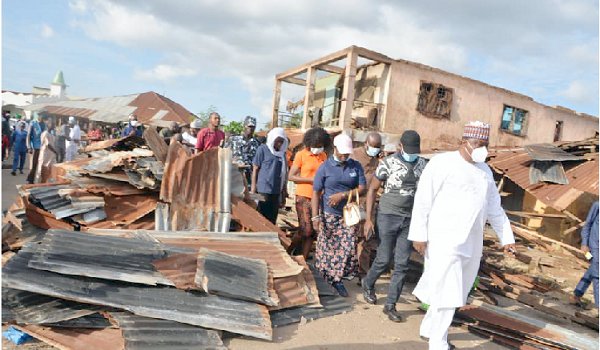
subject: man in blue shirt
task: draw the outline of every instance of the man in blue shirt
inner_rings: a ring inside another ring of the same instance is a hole
[[[27,183],[33,184],[36,171],[38,167],[38,163],[41,145],[41,135],[45,128],[45,124],[39,122],[39,117],[38,113],[34,112],[33,119],[29,126],[26,145],[27,143],[28,152],[32,154],[31,165],[31,170],[27,178]]]
[[[585,293],[590,284],[593,283],[594,302],[597,308],[599,304],[599,284],[599,262],[598,258],[599,250],[599,204],[597,200],[591,207],[584,226],[581,231],[582,243],[581,250],[592,255],[590,262],[590,266],[578,284],[574,292],[574,301],[578,304],[581,302],[581,298]]]
[[[25,129],[26,122],[20,121],[17,130],[13,131],[11,144],[13,145],[13,150],[14,154],[12,170],[11,175],[16,176],[17,167],[19,168],[20,174],[23,174],[23,169],[26,156],[27,152],[27,132]]]

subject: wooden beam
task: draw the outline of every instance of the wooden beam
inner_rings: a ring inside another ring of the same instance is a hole
[[[278,116],[279,108],[281,93],[281,82],[279,79],[275,79],[275,85],[273,97],[272,114],[272,123],[271,127],[273,128],[278,126]]]
[[[347,55],[343,91],[341,101],[341,106],[339,116],[339,126],[342,130],[350,127],[355,91],[355,82],[357,67],[357,62],[358,56],[356,50],[350,50]]]
[[[354,47],[354,51],[356,51],[358,55],[358,56],[374,61],[383,63],[390,64],[395,61],[395,60],[389,57],[374,51],[372,51],[362,47]]]
[[[348,53],[353,50],[356,46],[351,46],[318,59],[309,62],[284,72],[276,75],[276,79],[282,79],[288,77],[297,75],[306,71],[309,67],[314,66],[326,64],[340,60],[346,57]]]
[[[280,80],[282,81],[293,84],[305,86],[307,81],[305,80],[293,77],[288,77]]]
[[[307,77],[305,90],[304,107],[302,123],[302,130],[306,130],[306,129],[310,128],[310,124],[311,124],[309,116],[309,111],[312,106],[314,94],[316,77],[316,69],[313,67],[309,67],[307,73]]]
[[[345,69],[341,67],[339,67],[332,65],[327,64],[323,64],[316,67],[317,69],[328,72],[333,73],[339,74],[343,75],[345,73]]]

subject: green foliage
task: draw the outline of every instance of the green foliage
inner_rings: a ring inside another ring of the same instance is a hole
[[[232,121],[223,127],[223,131],[226,132],[230,133],[232,135],[241,135],[244,129],[244,126],[242,122],[236,121]]]
[[[301,128],[302,121],[303,117],[302,113],[297,113],[290,117],[289,127],[294,128]]]
[[[195,119],[199,119],[201,121],[202,125],[203,128],[208,126],[210,114],[217,111],[217,108],[213,105],[211,105],[208,107],[203,111],[198,112],[196,116],[196,117],[191,116],[191,122]]]

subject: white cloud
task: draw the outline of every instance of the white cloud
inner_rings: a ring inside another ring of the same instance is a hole
[[[145,70],[137,70],[134,75],[135,78],[139,80],[150,81],[160,81],[164,82],[183,77],[188,77],[196,75],[197,71],[193,69],[182,67],[178,67],[165,64],[160,64],[151,69]]]
[[[53,28],[46,24],[43,24],[41,30],[40,35],[44,38],[49,38],[53,37],[55,33],[53,29]]]
[[[462,0],[458,2],[409,2],[353,0],[309,0],[298,2],[271,0],[244,1],[224,0],[171,1],[155,0],[130,0],[125,2],[113,0],[76,0],[70,4],[77,16],[76,24],[94,39],[112,42],[130,48],[149,50],[162,55],[154,69],[137,69],[134,73],[135,78],[144,80],[155,79],[166,81],[196,74],[211,77],[235,77],[250,93],[252,103],[263,111],[267,119],[271,103],[274,74],[351,45],[363,46],[395,58],[408,59],[479,79],[474,73],[479,73],[488,78],[493,72],[500,82],[512,81],[519,92],[554,90],[554,95],[560,94],[557,90],[584,75],[597,77],[598,6],[596,2],[585,0],[574,1],[554,0],[550,6],[546,0],[487,2],[476,0]],[[575,60],[579,65],[568,66]]]
[[[592,102],[597,100],[597,89],[592,86],[588,86],[588,85],[581,81],[573,81],[563,93],[564,97],[568,99],[571,103],[585,103]]]

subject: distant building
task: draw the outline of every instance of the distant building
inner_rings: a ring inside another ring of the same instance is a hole
[[[389,142],[397,142],[401,133],[407,129],[413,129],[421,133],[423,149],[450,148],[458,145],[465,121],[480,120],[491,124],[491,146],[519,146],[536,143],[547,143],[557,141],[574,141],[592,137],[598,133],[598,118],[559,106],[551,107],[535,101],[530,97],[472,79],[421,64],[404,60],[394,60],[382,54],[359,47],[352,46],[276,75],[276,81],[273,107],[272,124],[282,126],[290,114],[280,110],[281,83],[305,86],[302,126],[303,130],[318,125],[333,130],[350,130],[358,141],[370,130],[381,131]],[[358,66],[359,58],[367,63]]]
[[[58,71],[51,83],[49,88],[33,86],[31,93],[23,92],[19,92],[6,90],[2,90],[2,112],[9,111],[13,117],[18,114],[28,119],[30,118],[31,114],[29,111],[24,110],[24,107],[33,104],[59,101],[68,99],[66,92],[67,85],[65,83],[62,71]]]

